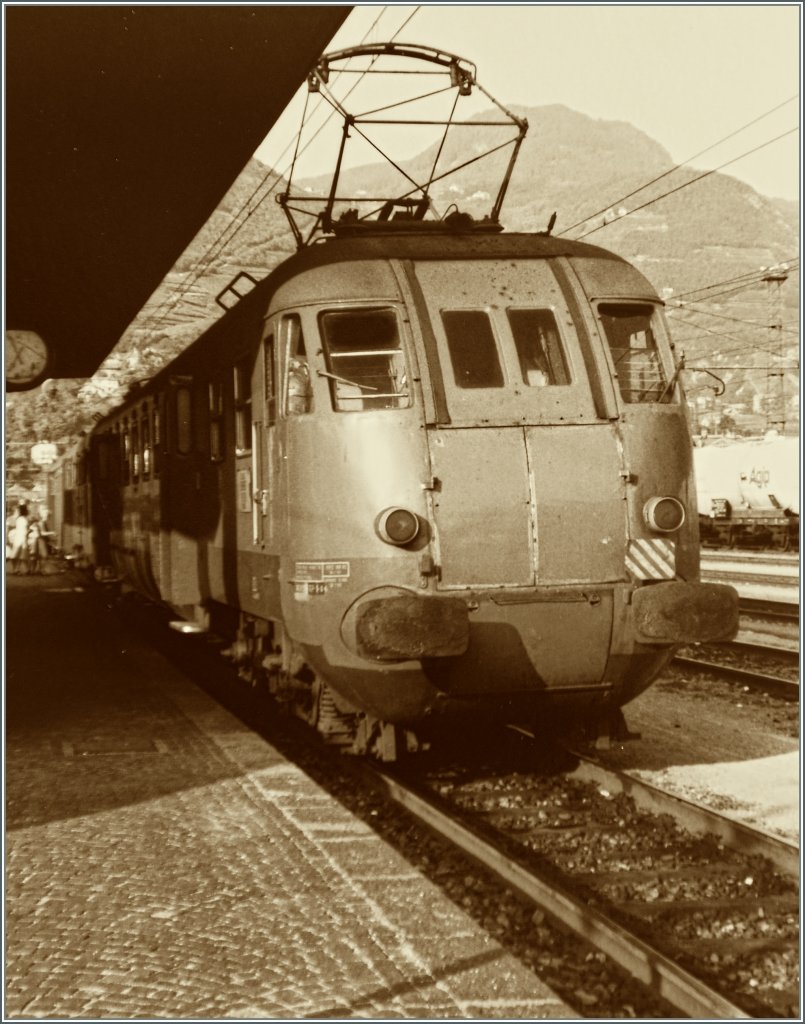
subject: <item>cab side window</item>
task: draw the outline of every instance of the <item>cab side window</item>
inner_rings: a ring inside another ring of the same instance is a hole
[[[263,344],[264,350],[264,385],[266,416],[268,425],[276,424],[277,414],[277,394],[275,368],[275,345],[273,333],[265,337]]]
[[[285,371],[284,408],[287,416],[309,413],[312,407],[312,390],[309,365],[306,353],[300,317],[296,314],[289,314],[282,319],[282,334],[285,346]]]

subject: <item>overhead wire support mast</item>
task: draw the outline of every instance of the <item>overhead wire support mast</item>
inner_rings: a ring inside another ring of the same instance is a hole
[[[444,230],[501,231],[500,213],[520,147],[528,128],[527,121],[511,113],[477,83],[475,65],[454,54],[426,46],[390,42],[361,45],[323,55],[308,76],[308,91],[322,95],[343,118],[334,173],[325,195],[312,185],[295,194],[290,176],[286,190],[276,197],[287,217],[299,248],[309,245],[317,234],[345,234],[357,231]],[[347,111],[344,97],[340,100],[328,87],[333,63],[358,58],[372,59],[362,75],[448,75],[449,87],[430,89],[377,105],[375,92],[363,113]],[[489,213],[482,218],[458,210],[454,197],[464,195],[471,203],[490,196],[476,186],[467,193],[456,184],[444,191],[433,186],[509,146],[512,150]],[[338,192],[348,168],[344,155],[352,138],[375,151],[386,162],[383,194],[372,194],[353,185],[345,195]],[[432,128],[444,128],[432,143],[432,163],[423,174],[414,167],[410,156],[412,131]],[[448,149],[448,134],[453,127],[498,132],[484,151],[467,158],[453,135]],[[455,119],[458,102],[477,91],[477,95],[490,100],[503,116],[490,118],[488,112]],[[390,58],[400,58],[439,65],[440,70],[378,66],[374,63]],[[387,139],[399,127],[408,130],[402,155],[391,156]],[[375,116],[413,103],[421,106],[407,118],[379,117]],[[452,106],[447,117],[431,109],[440,96],[452,93]],[[440,216],[435,206],[440,197],[447,205],[447,212]],[[514,130],[513,136],[499,143],[500,129]],[[388,168],[398,176],[399,185],[389,184]],[[303,228],[302,217],[313,219],[309,233]],[[382,146],[369,135],[384,132]],[[423,110],[421,104],[427,100],[429,107]]]
[[[786,420],[785,395],[785,371],[783,367],[785,355],[782,333],[782,287],[789,277],[786,267],[776,267],[769,270],[762,279],[767,286],[769,299],[769,330],[772,354],[778,356],[780,362],[778,368],[767,372],[767,425],[778,430],[780,434],[784,433]],[[778,378],[777,396],[772,396],[772,380]]]

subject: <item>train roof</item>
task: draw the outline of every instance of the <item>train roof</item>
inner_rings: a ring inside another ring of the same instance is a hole
[[[346,237],[326,237],[300,250],[282,262],[186,349],[148,381],[131,390],[122,404],[126,405],[150,391],[165,384],[171,376],[187,372],[201,360],[219,350],[222,336],[237,333],[237,323],[250,324],[264,314],[271,296],[282,284],[305,271],[337,263],[367,260],[417,260],[544,259],[563,257],[583,257],[609,260],[631,266],[623,257],[595,245],[540,233],[512,233],[477,230],[430,230],[416,231],[402,227],[397,232],[390,223],[391,230],[362,232]]]
[[[618,255],[595,245],[540,233],[495,233],[471,230],[461,231],[414,231],[401,229],[398,233],[393,231],[373,232],[346,237],[327,237],[301,250],[284,262],[269,276],[268,281],[282,271],[283,278],[313,267],[341,261],[379,259],[442,260],[519,258],[594,257],[626,262]]]

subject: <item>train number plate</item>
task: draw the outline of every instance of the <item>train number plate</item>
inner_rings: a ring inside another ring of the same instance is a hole
[[[296,562],[294,568],[294,595],[297,600],[306,600],[310,597],[325,594],[331,589],[345,582],[350,576],[350,562],[314,561],[308,562]]]

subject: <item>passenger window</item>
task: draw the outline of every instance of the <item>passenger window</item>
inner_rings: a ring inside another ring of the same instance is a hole
[[[285,411],[288,416],[311,412],[312,402],[312,391],[309,367],[305,347],[300,318],[297,314],[291,314],[283,318],[283,329],[285,341],[286,364],[285,389]]]
[[[219,461],[223,459],[223,388],[220,381],[208,383],[209,421],[209,453],[211,461]]]
[[[143,480],[149,480],[151,471],[151,447],[150,434],[149,413],[148,406],[144,406],[141,415],[141,431],[142,453],[142,476]]]
[[[97,448],[97,459],[98,475],[99,479],[105,481],[109,479],[109,454],[110,435],[104,434],[99,437]]]
[[[140,438],[136,411],[132,416],[131,425],[131,440],[132,462],[132,479],[135,483],[139,480],[140,472]]]
[[[176,439],[176,447],[179,454],[189,454],[192,449],[192,393],[189,387],[179,387],[176,391],[176,420],[177,424]]]
[[[516,348],[523,382],[531,387],[570,385],[568,366],[553,311],[543,309],[508,309],[507,313]]]
[[[161,422],[161,415],[162,399],[161,395],[156,398],[153,410],[153,439],[152,466],[154,479],[158,477],[160,467],[161,445],[162,441],[160,428]]]
[[[597,309],[610,348],[622,398],[626,403],[657,402],[667,396],[670,400],[672,390],[667,387],[666,377],[652,326],[653,307],[647,304],[603,303]]]
[[[491,322],[487,312],[480,310],[441,311],[456,386],[463,388],[501,388],[504,381]]]
[[[124,417],[121,433],[121,452],[123,472],[123,484],[126,485],[130,483],[131,461],[131,446],[130,442],[128,417]]]
[[[327,371],[317,371],[330,380],[333,409],[339,411],[406,408],[410,405],[407,371],[395,311],[386,309],[355,309],[322,313],[320,319],[321,331],[324,342]]]
[[[250,369],[248,360],[243,360],[234,367],[234,389],[236,440],[236,454],[243,454],[251,450],[252,442],[251,393],[250,382]]]

